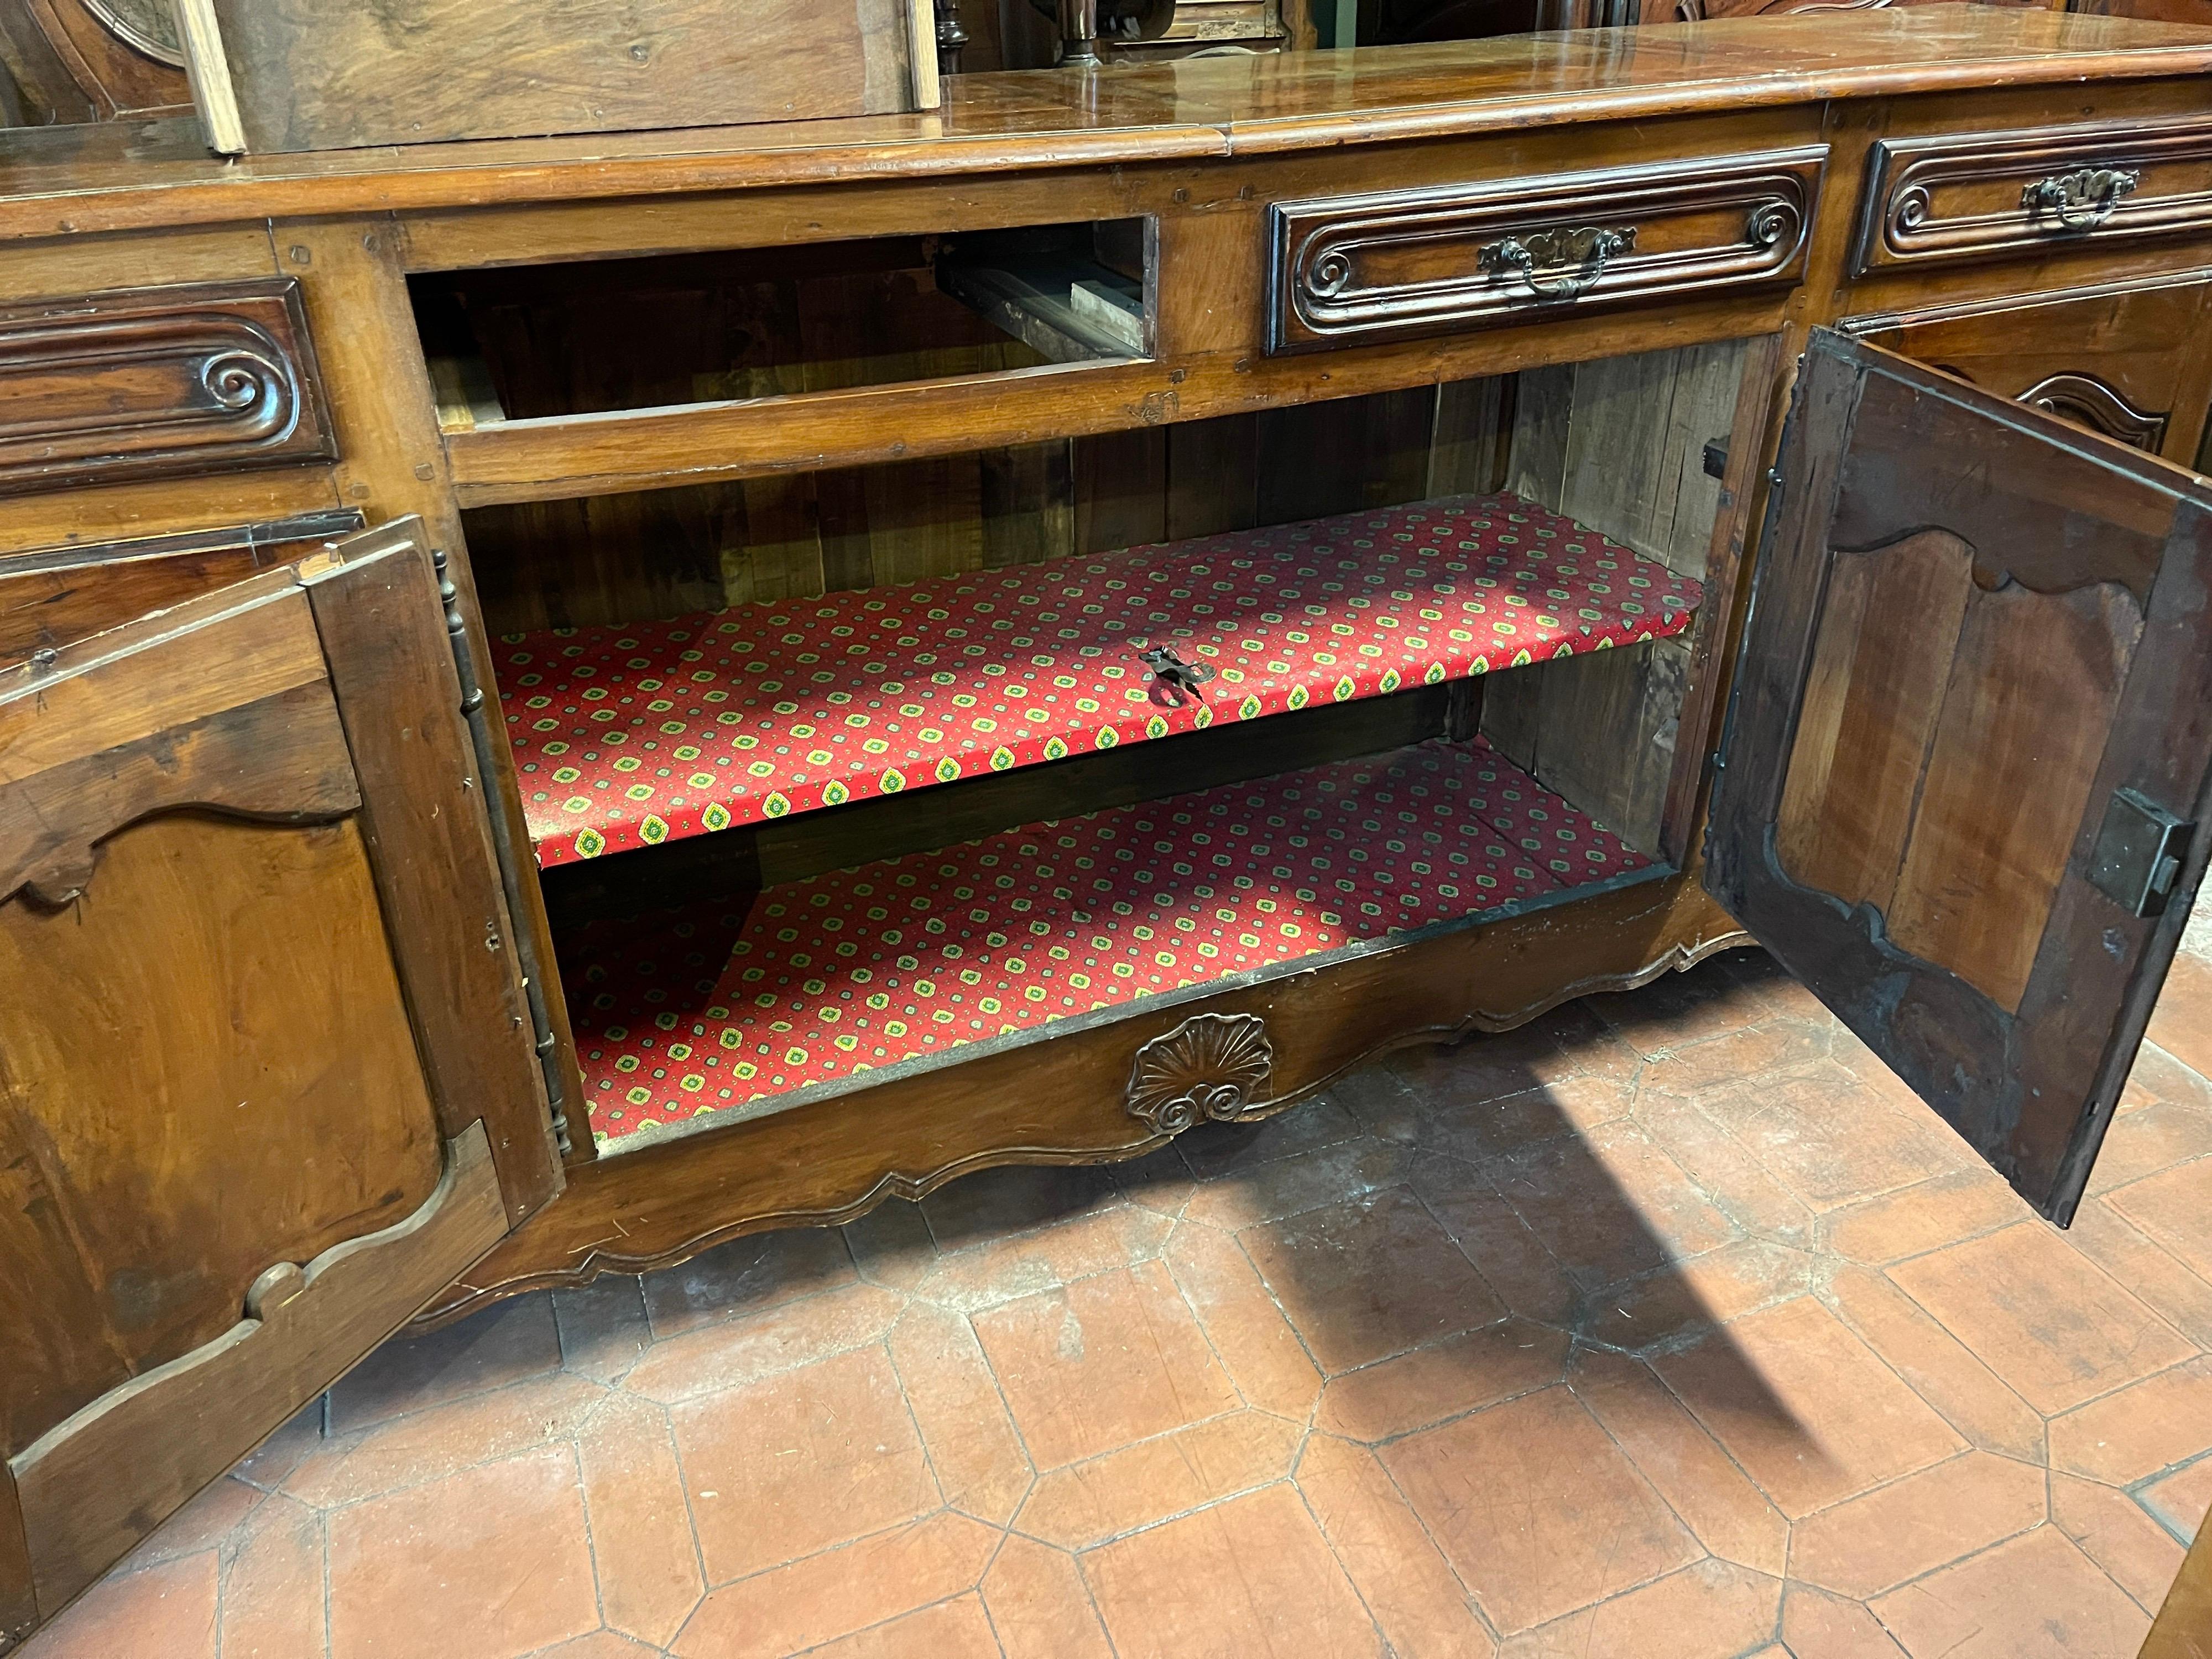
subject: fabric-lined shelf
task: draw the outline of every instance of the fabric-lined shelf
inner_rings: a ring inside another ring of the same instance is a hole
[[[677,913],[589,927],[562,944],[565,977],[592,1129],[604,1143],[851,1079],[855,1075],[1164,993],[1531,901],[1651,866],[1648,860],[1477,739],[1443,741],[1046,823],[769,889],[737,916]]]
[[[538,860],[544,867],[1170,734],[1681,633],[1703,596],[1698,582],[1518,496],[1504,494],[1433,501],[1228,534],[645,623],[534,632],[500,641],[497,674]],[[1174,703],[1137,653],[1162,644],[1217,674],[1190,702]]]

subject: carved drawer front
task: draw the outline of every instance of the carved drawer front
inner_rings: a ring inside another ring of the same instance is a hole
[[[2073,243],[2212,232],[2212,115],[2178,119],[1881,141],[1874,147],[1856,259],[1860,274],[1900,266],[2042,252]]]
[[[269,279],[120,291],[0,309],[0,495],[64,487],[331,459],[337,454],[295,281]]]
[[[1273,204],[1271,209],[1267,350],[1279,354],[1540,319],[1572,308],[1711,294],[1796,280],[1804,264],[1806,238],[1827,151],[1824,144],[1784,151],[1493,182]]]

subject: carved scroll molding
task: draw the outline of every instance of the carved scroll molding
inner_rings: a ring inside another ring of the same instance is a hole
[[[1142,1046],[1134,1058],[1126,1097],[1128,1112],[1162,1134],[1176,1134],[1203,1120],[1231,1121],[1268,1097],[1273,1052],[1262,1018],[1251,1014],[1206,1014],[1194,1015],[1172,1031]]]
[[[2176,120],[2041,128],[1946,137],[1887,139],[1875,144],[1856,259],[1856,270],[2011,254],[2087,236],[2102,241],[2212,229],[2212,115]],[[2097,212],[2063,215],[2050,210],[2044,185],[2105,173],[2137,180],[2099,199]]]
[[[2076,423],[2146,453],[2156,453],[2163,444],[2170,416],[2138,410],[2111,386],[2092,375],[2073,373],[2051,374],[2020,394],[2016,401]]]
[[[1278,354],[1522,319],[1568,306],[1693,294],[1794,280],[1804,264],[1806,235],[1828,150],[1822,145],[1785,151],[1495,182],[1278,203],[1271,207],[1267,350]],[[1517,270],[1483,265],[1480,251],[1507,240],[1523,245],[1583,226],[1606,227],[1619,241],[1601,265],[1567,289],[1555,283],[1534,289]]]
[[[337,452],[318,376],[297,282],[276,279],[123,291],[0,309],[0,495],[70,486],[335,459]]]
[[[480,1122],[449,1142],[441,1184],[416,1213],[391,1227],[331,1247],[305,1266],[279,1262],[260,1274],[246,1296],[241,1322],[210,1342],[116,1389],[73,1414],[10,1460],[30,1547],[39,1611],[47,1618],[201,1487],[222,1474],[502,1237],[507,1224],[484,1129]]]

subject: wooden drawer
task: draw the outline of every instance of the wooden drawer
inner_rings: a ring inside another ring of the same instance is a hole
[[[1788,150],[1496,182],[1277,203],[1269,210],[1268,351],[1280,354],[1529,320],[1573,309],[1790,283],[1799,276],[1827,147],[1816,145]]]
[[[2093,239],[2098,242],[2212,231],[2212,116],[2192,116],[2181,120],[2043,128],[1953,137],[1883,140],[1874,147],[1856,258],[1859,274],[1902,266],[2043,252],[2057,246]]]
[[[0,398],[9,411],[0,428],[0,495],[100,483],[331,460],[337,455],[296,281],[273,278],[179,285],[58,298],[0,310]]]

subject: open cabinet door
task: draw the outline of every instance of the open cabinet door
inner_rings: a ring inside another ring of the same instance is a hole
[[[2212,738],[2212,487],[2176,467],[1872,347],[1816,331],[1802,366],[1715,787],[1704,878],[1712,895],[2048,1218],[2069,1222],[2178,941],[2206,857],[2202,822]]]
[[[57,1612],[168,1515],[285,1421],[559,1188],[547,1103],[438,584],[410,520],[0,672],[0,1652]]]

